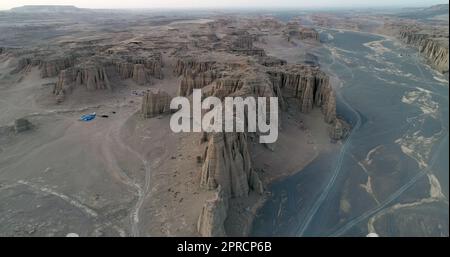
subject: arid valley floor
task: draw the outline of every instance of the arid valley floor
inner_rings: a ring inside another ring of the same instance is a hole
[[[0,236],[65,236],[70,233],[87,236],[365,236],[370,232],[383,236],[449,236],[448,200],[448,4],[422,9],[363,11],[263,11],[259,12],[235,11],[158,11],[92,10],[66,6],[58,8],[24,7],[0,12]],[[201,89],[206,96],[279,97],[279,138],[275,144],[259,144],[259,133],[174,133],[170,128],[170,99],[176,96],[190,96],[193,89]],[[80,115],[96,112],[96,118],[89,122],[80,121]]]

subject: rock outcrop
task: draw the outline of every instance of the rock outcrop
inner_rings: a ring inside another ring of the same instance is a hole
[[[197,89],[202,88],[212,83],[217,77],[217,72],[214,70],[210,70],[208,71],[197,73],[188,73],[184,75],[181,81],[178,93],[179,96],[187,96],[191,94],[193,89]]]
[[[108,78],[107,68],[101,65],[90,64],[82,67],[77,67],[71,68],[61,71],[57,82],[54,88],[53,93],[58,96],[60,95],[64,95],[72,90],[74,86],[85,86],[85,88],[89,90],[93,90],[112,89],[111,84]]]
[[[266,55],[264,49],[256,47],[253,44],[255,40],[254,36],[249,34],[245,31],[239,31],[235,33],[234,39],[231,44],[231,51],[237,54],[243,55],[254,56],[264,56]]]
[[[319,33],[314,29],[313,28],[301,27],[298,22],[291,22],[286,25],[285,34],[289,41],[292,38],[296,38],[302,40],[308,40],[318,42],[320,41],[319,37]]]
[[[449,41],[448,35],[433,35],[432,33],[428,33],[412,29],[405,28],[400,31],[399,35],[402,41],[417,48],[422,55],[427,59],[431,66],[437,70],[442,73],[448,73],[449,69]]]
[[[202,208],[202,210],[197,223],[197,229],[200,235],[206,237],[213,237],[226,236],[224,225],[225,220],[227,217],[228,205],[226,197],[225,198],[223,192],[219,187],[214,198],[206,201]]]
[[[166,92],[159,90],[155,92],[148,90],[143,94],[141,113],[144,118],[149,118],[162,114],[170,112],[170,97]]]
[[[200,184],[204,188],[210,190],[216,189],[218,185],[220,185],[226,196],[236,197],[247,196],[250,188],[250,175],[252,171],[252,167],[247,144],[247,136],[243,133],[214,133],[210,135],[209,142],[204,154],[203,159],[205,160],[202,167]]]
[[[285,65],[288,63],[285,60],[271,56],[262,56],[258,58],[258,63],[264,66],[271,67]]]
[[[179,76],[192,73],[194,74],[211,70],[216,61],[210,61],[208,60],[202,61],[195,58],[189,57],[184,57],[180,59],[179,59],[176,64],[174,69],[174,73]]]
[[[329,134],[331,139],[336,141],[339,140],[344,139],[347,135],[350,129],[350,126],[344,121],[340,119],[336,119],[336,120],[333,125],[329,127]]]
[[[36,59],[29,57],[23,57],[19,59],[15,68],[11,73],[16,73],[24,71],[28,71],[31,67],[39,65],[40,61]]]
[[[187,57],[178,60],[174,70],[174,73],[177,75],[182,76],[181,82],[178,91],[178,96],[187,96],[191,94],[193,89],[203,88],[213,82],[217,78],[218,74],[218,69],[219,68],[215,67],[216,61],[201,61],[193,58]]]
[[[268,73],[275,88],[281,88],[284,97],[293,97],[299,100],[299,107],[301,112],[308,113],[315,107],[321,107],[326,122],[333,123],[336,118],[336,105],[334,92],[329,82],[329,77],[317,67],[305,65],[286,65],[284,66],[272,68]]]
[[[162,67],[163,67],[162,59],[159,54],[147,59],[141,58],[126,58],[126,60],[114,60],[113,63],[116,67],[116,71],[117,71],[121,79],[127,79],[131,78],[138,84],[142,85],[150,83],[152,78],[162,79],[163,77]]]
[[[75,65],[75,57],[69,56],[70,57],[63,58],[59,58],[48,60],[42,61],[40,64],[41,74],[41,78],[52,77],[59,75],[60,71],[66,69]]]
[[[57,97],[58,102],[62,101],[67,93],[75,86],[79,86],[84,85],[89,90],[112,89],[112,85],[109,78],[118,76],[121,80],[132,79],[138,84],[142,85],[150,83],[152,78],[163,79],[162,65],[162,59],[160,54],[155,54],[145,58],[127,57],[115,58],[107,56],[92,56],[80,58],[75,65],[75,58],[70,57],[41,62],[41,74],[43,77],[52,76],[59,72],[59,78],[54,88],[53,92]],[[21,66],[30,65],[30,61],[25,61]]]
[[[299,36],[300,40],[309,40],[318,42],[320,41],[319,34],[315,29],[309,28],[301,28],[299,32]]]
[[[233,48],[236,49],[251,49],[255,46],[253,46],[254,39],[251,35],[245,34],[243,35],[239,35],[235,40],[233,43]]]
[[[251,189],[261,194],[264,190],[263,184],[255,170],[252,168],[251,159],[247,143],[247,137],[245,133],[213,133],[209,135],[209,141],[204,154],[204,162],[201,171],[201,179],[200,183],[201,187],[207,190],[216,190],[217,193],[214,199],[206,201],[203,207],[198,223],[198,232],[203,236],[221,236],[225,235],[224,224],[228,211],[228,199],[238,197],[247,197]]]

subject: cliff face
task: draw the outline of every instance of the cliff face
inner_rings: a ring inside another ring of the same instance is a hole
[[[190,57],[186,57],[178,60],[176,64],[174,69],[174,73],[179,76],[192,73],[198,73],[207,71],[212,69],[213,65],[217,62],[213,61],[203,61]]]
[[[111,89],[111,84],[108,78],[108,75],[105,67],[101,66],[94,65],[90,66],[80,67],[71,68],[61,71],[57,82],[55,85],[53,92],[56,96],[64,95],[69,92],[75,86],[85,86],[89,90],[94,90]]]
[[[299,38],[302,40],[310,40],[318,42],[320,41],[319,37],[319,33],[314,29],[310,28],[301,28],[299,34]]]
[[[287,66],[277,67],[268,71],[275,88],[281,88],[284,97],[293,97],[298,99],[300,111],[306,113],[310,112],[315,106],[321,108],[324,115],[324,120],[328,123],[333,123],[336,119],[336,104],[334,92],[329,82],[329,77],[318,68],[304,65],[285,65]]]
[[[42,61],[40,65],[41,72],[41,76],[42,78],[51,77],[57,76],[62,70],[66,69],[75,65],[75,58],[71,56],[68,56],[70,57],[55,59]]]
[[[162,91],[152,92],[153,91],[148,91],[143,94],[141,113],[144,118],[150,118],[161,114],[168,113],[170,110],[170,97],[166,92]]]
[[[220,185],[224,195],[230,197],[238,197],[247,196],[250,189],[259,188],[257,180],[257,174],[253,171],[247,143],[247,137],[245,133],[213,133],[210,137],[203,159],[205,160],[201,171],[201,179],[200,183],[203,188],[210,190],[216,189]]]
[[[163,74],[162,69],[163,65],[161,57],[154,57],[156,58],[142,59],[131,59],[123,61],[124,60],[116,61],[118,60],[113,61],[117,71],[121,79],[133,79],[136,83],[141,85],[150,83],[152,78],[163,79]]]
[[[264,190],[263,184],[258,175],[252,167],[251,159],[247,143],[247,137],[245,133],[214,133],[209,135],[209,140],[203,157],[204,161],[201,171],[201,177],[200,186],[207,190],[216,190],[216,197],[205,202],[200,216],[198,222],[198,232],[203,236],[225,236],[224,224],[228,211],[228,202],[230,198],[241,197],[247,197],[251,189],[261,194]]]
[[[17,64],[15,68],[12,72],[12,73],[16,73],[29,70],[32,66],[36,66],[40,64],[40,61],[30,57],[23,57],[19,59],[18,58]]]
[[[297,22],[289,22],[286,26],[285,31],[285,35],[288,39],[289,40],[292,38],[297,38],[301,40],[308,40],[318,42],[320,41],[319,37],[319,33],[315,30],[316,29],[303,27]]]
[[[211,83],[217,78],[218,74],[218,67],[215,66],[216,62],[212,61],[203,61],[196,59],[187,57],[189,58],[183,58],[178,60],[176,65],[174,69],[174,73],[179,76],[182,76],[181,82],[178,91],[178,96],[187,96],[191,94],[193,89],[197,89],[202,88]]]
[[[431,66],[437,70],[442,73],[448,73],[449,69],[449,62],[448,35],[440,35],[440,37],[436,37],[432,34],[423,31],[419,31],[412,29],[405,28],[399,31],[399,36],[402,41],[417,48],[422,55],[427,59]]]
[[[62,101],[67,93],[75,86],[84,86],[89,90],[113,89],[109,77],[114,75],[118,75],[120,79],[132,79],[138,84],[142,85],[150,83],[152,78],[156,78],[160,79],[163,77],[162,68],[162,59],[159,54],[146,59],[126,58],[116,59],[101,57],[90,57],[77,59],[73,57],[69,57],[60,59],[55,59],[40,62],[41,74],[42,77],[50,77],[59,74],[58,80],[54,88],[53,93],[58,96],[57,100]],[[19,68],[35,65],[32,60],[24,58],[19,63]]]
[[[233,39],[230,50],[236,54],[252,56],[264,56],[266,55],[264,49],[256,47],[252,44],[255,42],[255,37],[249,34],[245,31],[239,31],[234,34]]]
[[[219,187],[214,198],[206,201],[203,207],[197,223],[197,229],[200,235],[207,237],[213,237],[226,236],[224,225],[227,216],[228,204],[227,200],[224,196],[223,189],[222,191]]]
[[[178,95],[183,96],[187,96],[191,94],[193,90],[193,89],[197,89],[202,88],[208,85],[214,81],[217,77],[217,72],[214,70],[210,70],[208,71],[197,73],[188,73],[184,75],[181,81],[178,93]]]

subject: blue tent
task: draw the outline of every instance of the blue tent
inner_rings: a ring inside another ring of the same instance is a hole
[[[94,113],[82,115],[80,118],[80,121],[84,121],[87,122],[92,120],[95,119],[96,115],[95,111]]]

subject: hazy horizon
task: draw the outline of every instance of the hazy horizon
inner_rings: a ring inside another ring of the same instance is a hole
[[[72,5],[80,8],[103,9],[163,9],[198,8],[212,9],[229,8],[370,8],[393,7],[418,7],[429,6],[439,4],[448,4],[448,1],[436,0],[425,1],[415,0],[399,0],[395,1],[383,0],[367,0],[363,1],[351,0],[343,0],[339,1],[327,0],[317,0],[312,3],[311,1],[285,0],[278,0],[275,5],[273,0],[249,0],[245,1],[239,0],[230,0],[221,3],[211,0],[152,0],[148,1],[142,0],[131,0],[127,1],[115,0],[40,0],[2,0],[0,3],[0,10],[8,10],[12,8],[27,5]]]

